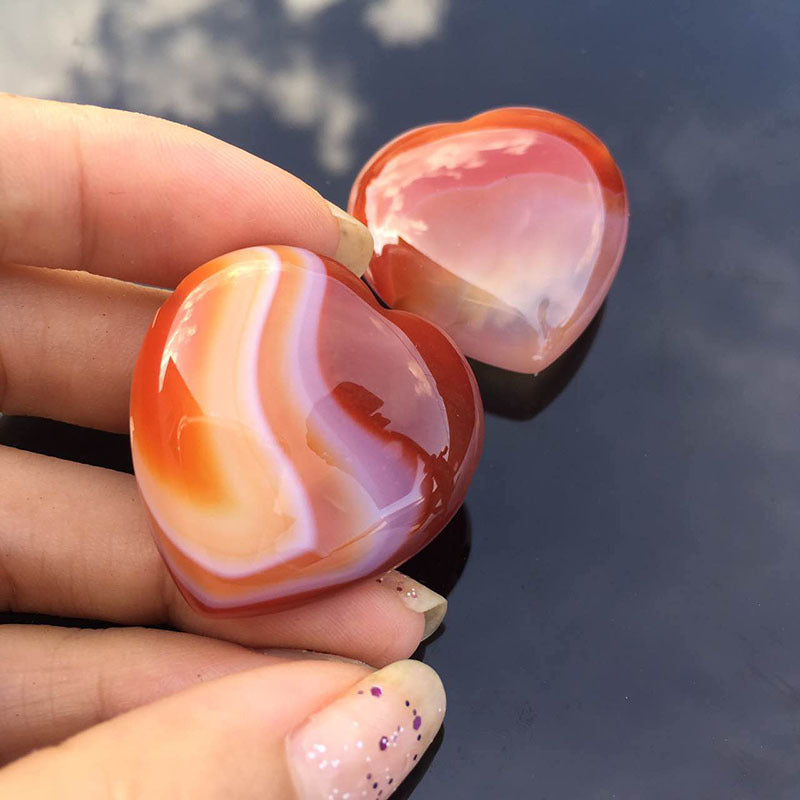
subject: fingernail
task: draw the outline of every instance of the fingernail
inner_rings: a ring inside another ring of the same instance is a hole
[[[314,715],[286,739],[288,761],[299,800],[362,798],[381,800],[388,798],[418,762],[440,728],[445,712],[445,693],[438,675],[429,667],[418,661],[407,660],[395,663],[372,674],[355,685],[344,695]]]
[[[445,598],[424,585],[401,573],[393,570],[380,577],[377,581],[391,591],[396,593],[400,600],[411,610],[424,615],[425,623],[422,640],[429,638],[440,626],[447,612],[448,602]]]
[[[367,667],[374,669],[362,661],[334,654],[325,653],[300,649],[280,648],[258,649],[258,652],[264,655],[291,661],[320,661],[346,663]]]
[[[373,238],[367,227],[336,205],[326,201],[330,210],[338,225],[340,234],[338,246],[333,258],[359,277],[363,275],[369,263],[373,253]]]

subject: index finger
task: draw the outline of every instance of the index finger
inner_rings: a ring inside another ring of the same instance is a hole
[[[357,274],[363,273],[372,251],[372,239],[364,226],[326,202],[315,190],[276,166],[191,128],[138,114],[0,94],[0,261],[40,266],[82,269],[102,275],[168,288],[174,287],[188,272],[219,254],[246,246],[270,244],[298,245],[338,260]]]

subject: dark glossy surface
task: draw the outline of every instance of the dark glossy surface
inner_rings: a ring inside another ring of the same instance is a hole
[[[404,2],[406,20],[421,6],[444,9],[435,35],[413,44],[387,44],[361,20],[374,3],[337,2],[304,22],[290,23],[283,4],[244,2],[241,17],[223,20],[214,5],[149,28],[130,11],[98,3],[96,25],[73,13],[58,38],[66,67],[27,40],[13,65],[0,55],[17,91],[35,91],[171,115],[273,159],[343,204],[360,163],[391,137],[413,125],[468,116],[487,107],[517,103],[554,108],[588,125],[609,145],[626,178],[632,207],[629,245],[601,319],[563,360],[537,379],[507,381],[495,372],[478,376],[495,401],[488,409],[485,452],[463,514],[408,571],[450,592],[448,621],[423,654],[447,684],[450,705],[439,750],[412,778],[414,800],[491,797],[560,800],[792,800],[800,795],[800,331],[800,227],[797,223],[800,59],[796,45],[800,8],[796,2],[503,2]],[[57,450],[52,425],[22,441]],[[101,460],[97,438],[69,452]],[[50,29],[36,19],[27,22],[34,43]],[[0,435],[7,442],[18,426],[5,422]],[[348,133],[348,109],[363,114]]]

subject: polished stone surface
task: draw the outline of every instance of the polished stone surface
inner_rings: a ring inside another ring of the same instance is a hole
[[[445,335],[422,318],[381,309],[364,285],[337,263],[296,247],[266,247],[241,250],[213,260],[188,276],[160,310],[145,339],[134,374],[131,404],[131,434],[134,468],[160,551],[187,599],[204,612],[222,614],[256,613],[309,599],[331,588],[386,571],[410,558],[437,535],[461,505],[480,456],[484,414],[472,371]]]
[[[537,374],[561,355],[583,332],[606,297],[622,256],[628,225],[627,199],[621,174],[604,144],[578,123],[554,112],[529,108],[505,108],[483,113],[463,122],[427,125],[398,136],[375,154],[363,168],[351,191],[349,210],[372,230],[376,249],[365,277],[388,306],[418,313],[442,326],[468,356],[512,371]]]
[[[633,213],[624,260],[606,304],[582,337],[537,379],[480,366],[479,378],[487,409],[485,450],[462,513],[404,569],[450,599],[444,627],[424,648],[424,659],[441,674],[449,699],[444,734],[395,797],[419,800],[506,798],[541,800],[794,800],[798,797],[800,697],[800,498],[800,327],[797,131],[800,127],[800,5],[794,0],[670,0],[569,3],[497,2],[312,2],[265,0],[148,5],[148,18],[116,0],[74,2],[54,3],[66,16],[46,41],[39,3],[20,3],[0,32],[0,59],[13,54],[4,88],[169,115],[234,142],[298,174],[342,207],[360,164],[398,132],[439,119],[457,120],[498,105],[527,104],[553,108],[585,123],[609,145],[625,177]],[[0,440],[79,460],[123,467],[130,452],[125,440],[28,420],[2,420]],[[159,23],[156,8],[180,15]]]

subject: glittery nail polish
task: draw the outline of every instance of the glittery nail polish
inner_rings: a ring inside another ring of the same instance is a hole
[[[447,599],[415,580],[399,572],[392,570],[375,580],[395,595],[410,609],[423,615],[425,620],[425,627],[421,637],[423,641],[432,635],[440,626],[445,616],[448,606]]]
[[[351,688],[341,697],[314,715],[287,738],[287,758],[299,800],[386,800],[416,764],[435,736],[443,720],[445,709],[445,694],[440,680],[433,670],[420,662],[408,660],[395,663],[370,675]]]

